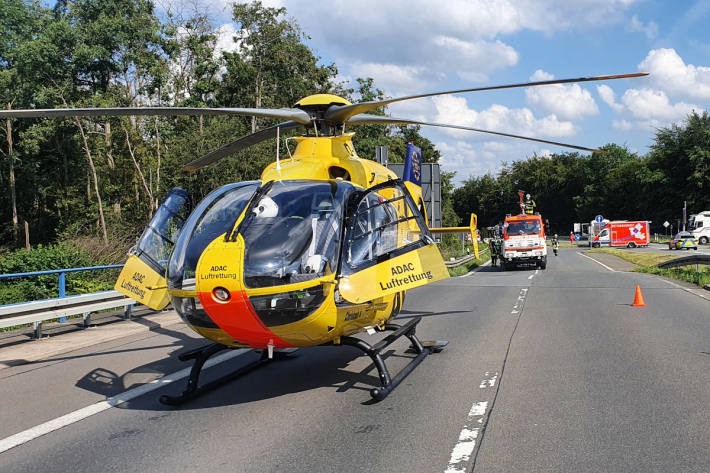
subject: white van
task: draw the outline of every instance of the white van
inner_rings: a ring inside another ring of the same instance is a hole
[[[689,225],[687,230],[691,232],[695,238],[699,240],[699,244],[708,244],[710,241],[710,210],[693,215],[691,215],[689,219]]]

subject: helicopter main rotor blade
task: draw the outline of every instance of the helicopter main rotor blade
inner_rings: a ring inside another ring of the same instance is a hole
[[[276,137],[276,133],[277,129],[286,130],[302,126],[303,125],[294,121],[289,121],[267,128],[265,128],[254,133],[234,141],[197,159],[190,162],[183,168],[187,171],[195,171],[248,147],[254,145],[267,139]]]
[[[456,125],[431,122],[426,122],[414,120],[364,114],[360,114],[350,118],[345,124],[352,125],[379,124],[384,125],[395,125],[399,124],[410,125],[422,125],[465,130],[502,136],[548,144],[591,152],[599,152],[603,153],[606,151],[547,140],[506,133]]]
[[[188,115],[192,116],[209,115],[242,115],[292,120],[300,124],[307,125],[311,123],[311,116],[305,111],[293,108],[271,109],[247,108],[215,108],[181,107],[114,107],[112,108],[74,108],[7,110],[0,110],[0,119],[7,118],[50,118],[73,117],[118,116],[167,116]]]
[[[550,80],[495,86],[482,87],[447,91],[442,91],[416,95],[401,97],[378,101],[373,101],[358,103],[350,105],[331,105],[324,115],[324,118],[329,121],[341,123],[356,115],[396,102],[420,98],[442,95],[471,92],[547,85],[570,83],[607,80],[647,76],[648,72],[575,78]]]

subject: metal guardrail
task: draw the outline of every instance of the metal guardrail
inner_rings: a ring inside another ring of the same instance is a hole
[[[476,259],[474,254],[470,254],[454,260],[452,261],[445,261],[446,268],[452,268],[466,263],[472,260]],[[489,248],[485,248],[481,250],[480,249],[479,254],[486,252]]]
[[[710,255],[698,254],[700,255],[695,255],[682,257],[671,260],[658,264],[657,267],[662,268],[675,268],[685,266],[696,265],[697,270],[697,265],[701,264],[710,265]]]
[[[127,297],[115,290],[87,294],[0,306],[0,328],[7,328],[30,323],[33,323],[34,338],[41,338],[42,332],[42,325],[44,321],[75,315],[83,315],[83,327],[89,327],[91,313],[96,311],[120,307],[124,307],[124,318],[129,319],[135,300]]]
[[[0,328],[7,328],[29,323],[33,323],[34,338],[41,338],[43,321],[59,318],[62,323],[69,316],[82,314],[84,327],[89,327],[91,313],[96,311],[120,307],[124,307],[124,318],[130,318],[132,309],[136,301],[114,290],[71,296],[66,296],[66,274],[73,272],[123,268],[123,264],[98,266],[18,273],[0,274],[0,280],[56,274],[58,275],[59,297],[50,299],[4,305],[0,305]]]
[[[118,265],[110,265],[74,268],[30,272],[20,273],[0,274],[0,280],[6,279],[37,276],[53,274],[58,274],[59,297],[61,298],[66,296],[66,273],[97,270],[121,268],[125,265],[122,264]]]

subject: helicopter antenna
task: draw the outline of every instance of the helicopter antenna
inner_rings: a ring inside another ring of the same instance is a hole
[[[287,137],[285,140],[285,145],[290,158],[293,163],[294,159],[292,154],[288,145],[289,140],[295,139],[292,137]]]

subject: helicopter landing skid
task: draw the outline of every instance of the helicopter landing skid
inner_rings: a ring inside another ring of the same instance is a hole
[[[403,325],[391,324],[385,324],[384,328],[375,328],[379,331],[394,331],[373,346],[358,338],[346,336],[341,337],[341,344],[355,347],[366,353],[372,360],[378,371],[382,385],[370,390],[371,397],[379,402],[387,397],[391,391],[401,383],[421,362],[427,356],[431,353],[440,351],[449,342],[439,341],[429,346],[424,346],[415,334],[416,326],[422,319],[419,315]],[[406,336],[410,341],[417,356],[413,359],[392,379],[380,354],[382,350],[402,336]]]
[[[189,351],[179,355],[180,361],[187,361],[191,359],[195,360],[190,373],[185,391],[178,396],[161,395],[159,401],[163,404],[171,406],[177,406],[196,398],[209,391],[211,391],[273,360],[278,360],[287,358],[296,349],[290,349],[275,351],[273,353],[273,358],[269,359],[267,350],[262,350],[260,358],[234,371],[207,383],[199,387],[199,377],[205,364],[210,357],[222,351],[231,348],[218,343],[214,343],[194,350]]]

